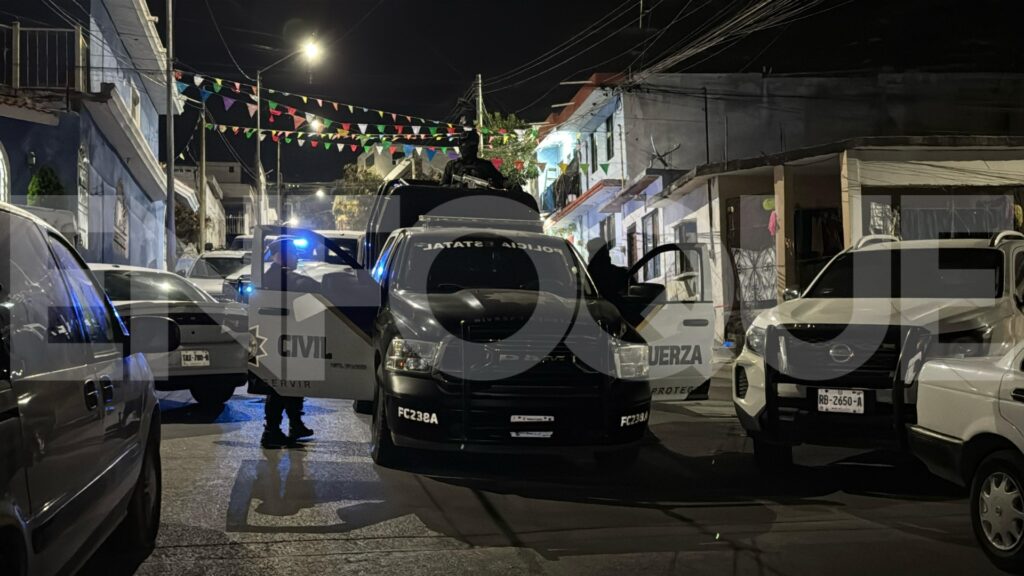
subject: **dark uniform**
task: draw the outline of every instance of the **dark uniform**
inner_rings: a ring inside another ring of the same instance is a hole
[[[501,173],[490,161],[479,158],[479,141],[476,132],[471,132],[464,135],[460,144],[461,158],[451,161],[446,165],[441,184],[447,186],[459,186],[463,184],[457,177],[462,176],[470,176],[487,182],[493,188],[505,188],[505,178]]]
[[[610,257],[610,250],[602,239],[594,239],[588,245],[588,250],[591,255],[588,267],[588,271],[602,297],[616,304],[620,301],[622,295],[628,287],[629,281],[629,274],[627,269],[613,264]]]
[[[265,428],[261,443],[266,448],[277,448],[292,444],[298,440],[313,435],[313,431],[305,426],[302,421],[304,399],[300,397],[287,397],[279,394],[269,386],[263,386],[263,391],[267,396],[265,407]],[[270,249],[274,260],[263,276],[263,289],[281,292],[311,292],[315,287],[315,282],[308,278],[293,272],[298,260],[288,238],[275,240]],[[287,413],[289,424],[289,433],[287,437],[282,433],[283,413]]]

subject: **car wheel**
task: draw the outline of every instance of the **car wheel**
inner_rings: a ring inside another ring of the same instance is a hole
[[[133,551],[148,553],[155,545],[160,523],[162,496],[162,476],[159,446],[159,420],[154,420],[148,444],[144,453],[142,467],[129,501],[126,515],[115,534],[116,541],[123,542]]]
[[[1003,450],[988,456],[979,467],[973,478],[971,486],[971,506],[972,524],[977,540],[991,561],[1002,570],[1019,573],[1024,571],[1024,487],[1024,458],[1014,450]]]
[[[190,388],[190,393],[196,401],[201,407],[215,408],[224,405],[234,395],[235,387],[233,384],[219,384],[210,383],[203,385],[197,385]]]
[[[625,473],[632,469],[638,459],[639,451],[639,447],[631,447],[629,448],[606,452],[599,452],[594,455],[596,465],[599,471],[605,474],[620,474]]]
[[[371,429],[371,456],[374,463],[384,466],[389,466],[396,461],[398,449],[394,444],[385,414],[386,400],[378,388],[373,405],[373,417]]]
[[[793,461],[793,449],[791,445],[772,443],[755,438],[753,443],[754,447],[754,455],[755,461],[759,469],[763,471],[775,471],[784,470],[792,467]]]

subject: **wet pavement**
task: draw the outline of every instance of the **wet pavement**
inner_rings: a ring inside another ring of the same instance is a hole
[[[633,470],[612,475],[599,473],[592,462],[532,457],[472,457],[423,453],[403,463],[403,470],[375,467],[368,456],[369,417],[354,414],[348,401],[307,400],[307,421],[318,435],[301,449],[266,451],[259,448],[263,403],[260,396],[237,395],[221,413],[202,412],[182,392],[163,399],[163,511],[158,546],[137,570],[140,575],[245,574],[685,574],[982,574],[995,572],[973,541],[963,492],[930,476],[921,468],[892,455],[799,447],[796,469],[781,476],[764,476],[755,468],[749,447],[726,399],[729,389],[717,386],[712,401],[654,411],[650,425],[654,436]],[[114,563],[97,557],[90,568],[108,571]]]

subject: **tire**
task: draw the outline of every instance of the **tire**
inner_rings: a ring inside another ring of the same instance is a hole
[[[215,408],[223,406],[234,394],[235,390],[235,386],[231,384],[210,383],[205,385],[195,385],[190,388],[190,392],[192,396],[199,405],[206,408]]]
[[[793,464],[793,449],[791,445],[771,443],[755,438],[754,439],[754,456],[756,464],[761,471],[779,471],[791,468]]]
[[[394,444],[385,414],[385,399],[378,387],[373,404],[373,418],[371,428],[371,457],[374,463],[383,466],[391,466],[397,461],[398,449]]]
[[[18,543],[22,540],[19,533],[12,530],[0,530],[0,574],[15,576],[23,576],[25,573],[25,554],[19,547]]]
[[[971,484],[971,517],[972,527],[979,544],[994,565],[1007,572],[1024,573],[1024,459],[1016,450],[1003,450],[990,455],[980,465],[974,475]]]
[[[369,415],[373,415],[375,406],[373,401],[357,400],[353,402],[353,408],[354,412],[358,414]]]
[[[605,474],[620,474],[625,473],[632,469],[638,459],[639,451],[639,447],[631,447],[629,448],[606,452],[599,452],[594,455],[596,465],[599,471]]]
[[[125,516],[115,533],[115,541],[124,543],[128,547],[128,551],[147,554],[154,548],[160,524],[160,515],[162,500],[162,477],[161,473],[159,419],[155,415],[149,440],[143,458],[143,465],[130,498]]]

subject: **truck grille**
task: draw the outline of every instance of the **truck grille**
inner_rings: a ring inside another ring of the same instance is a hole
[[[812,386],[825,385],[833,387],[868,388],[874,389],[891,388],[898,368],[901,348],[906,332],[905,328],[868,325],[787,325],[775,333],[777,341],[768,343],[774,352],[770,357],[776,359],[775,369],[779,372],[779,382],[790,382]]]

